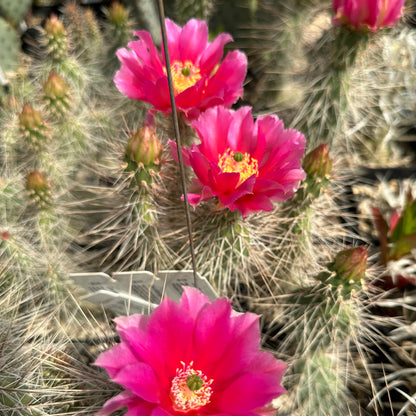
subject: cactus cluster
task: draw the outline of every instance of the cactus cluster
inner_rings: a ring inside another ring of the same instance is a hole
[[[189,209],[195,258],[191,255],[177,158],[171,112],[157,111],[142,101],[125,97],[114,87],[114,75],[129,52],[125,48],[142,21],[154,18],[136,12],[148,8],[148,2],[111,2],[98,17],[92,9],[67,1],[56,15],[50,15],[39,30],[45,54],[31,57],[22,54],[16,29],[33,2],[0,1],[0,70],[12,73],[9,87],[0,97],[0,414],[23,416],[41,416],[49,414],[92,415],[120,391],[94,363],[97,355],[118,341],[111,322],[116,312],[82,301],[83,292],[70,280],[70,273],[151,271],[192,269],[193,263],[220,296],[231,297],[235,309],[260,313],[264,346],[290,365],[283,383],[288,392],[274,403],[281,415],[319,416],[407,414],[415,410],[414,371],[414,297],[416,249],[415,179],[380,178],[387,170],[414,162],[402,140],[413,140],[413,122],[416,109],[414,54],[415,28],[402,22],[389,29],[354,31],[352,25],[338,25],[329,1],[237,1],[177,0],[166,6],[168,16],[182,26],[191,18],[205,19],[209,25],[211,41],[219,31],[231,32],[238,47],[248,55],[248,66],[244,98],[237,104],[252,105],[257,120],[278,121],[264,114],[275,112],[284,120],[287,137],[296,129],[305,134],[307,151],[302,161],[302,181],[293,197],[270,202],[268,198],[284,182],[267,190],[267,209],[245,213],[204,187],[204,168],[197,172],[190,161],[200,149],[199,125],[190,126],[191,112],[179,111],[179,131],[185,151],[184,181],[192,203],[199,189],[201,199]],[[201,74],[186,63],[172,62],[176,81],[198,80]],[[229,163],[223,172],[236,174],[235,166],[244,161],[257,172],[242,152],[215,154]],[[136,43],[137,53],[154,54],[147,42]],[[216,76],[220,65],[211,68],[209,76]],[[362,172],[375,172],[370,181]],[[203,165],[213,178],[212,166]],[[27,25],[39,23],[28,16]],[[151,96],[149,103],[165,97]]]

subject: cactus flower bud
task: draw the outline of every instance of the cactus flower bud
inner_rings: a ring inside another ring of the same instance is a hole
[[[159,165],[162,152],[162,145],[159,140],[154,129],[147,125],[145,125],[138,130],[135,134],[130,137],[126,150],[126,162],[136,162],[139,166],[152,167],[155,165]]]
[[[39,150],[40,146],[45,143],[49,141],[49,133],[45,124],[42,117],[41,113],[36,110],[29,104],[24,104],[21,112],[19,115],[19,127],[29,145],[36,150]]]
[[[65,35],[66,33],[64,26],[61,20],[59,20],[57,16],[53,14],[52,14],[50,18],[46,21],[44,29],[49,37],[53,37]]]
[[[45,95],[54,99],[59,99],[63,97],[68,94],[69,88],[67,84],[56,72],[52,71],[49,76],[43,88]]]
[[[358,282],[364,278],[367,266],[367,252],[366,248],[362,246],[352,248],[340,251],[336,256],[334,262],[330,264],[328,268],[332,271],[336,273],[337,277],[342,280],[348,282]]]
[[[62,22],[56,15],[52,15],[46,22],[44,28],[46,36],[46,40],[47,48],[49,54],[52,59],[56,61],[62,61],[66,56],[67,58],[68,46],[67,34]]]
[[[51,197],[50,184],[44,174],[36,170],[34,170],[27,174],[26,178],[25,187],[28,191],[31,202],[39,208],[42,209],[46,208],[50,206],[52,201]]]
[[[69,108],[69,87],[65,80],[56,73],[53,70],[49,75],[49,76],[43,87],[44,93],[49,105],[50,109],[62,113]]]
[[[128,13],[126,9],[121,3],[117,2],[113,2],[111,6],[108,10],[108,18],[110,22],[114,25],[119,26],[125,24],[128,20]]]
[[[329,155],[328,143],[324,143],[314,149],[305,156],[303,163],[303,168],[308,176],[315,177],[324,178],[329,176],[331,172],[332,168],[332,160]]]
[[[33,131],[39,128],[43,123],[42,117],[40,113],[34,109],[31,105],[25,103],[19,116],[19,123],[22,128]]]

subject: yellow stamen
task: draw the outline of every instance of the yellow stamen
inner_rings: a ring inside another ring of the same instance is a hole
[[[212,388],[210,387],[213,381],[208,379],[200,370],[193,370],[193,361],[186,367],[184,362],[181,362],[183,367],[176,370],[176,376],[172,381],[170,393],[170,397],[173,403],[175,410],[182,412],[187,412],[192,410],[196,410],[209,403],[212,392]]]
[[[219,156],[218,166],[221,168],[222,172],[238,172],[240,176],[237,186],[241,185],[244,181],[253,175],[258,175],[258,161],[250,156],[248,153],[235,152],[228,148],[224,154]]]
[[[190,61],[181,62],[179,61],[174,61],[171,66],[171,69],[175,95],[180,93],[196,84],[201,78],[200,69],[196,66]]]

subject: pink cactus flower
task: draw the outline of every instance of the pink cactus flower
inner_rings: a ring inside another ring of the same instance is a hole
[[[215,38],[212,43],[208,42],[208,28],[206,22],[193,19],[189,20],[182,29],[172,21],[166,18],[166,26],[176,105],[187,120],[197,118],[200,112],[210,107],[221,104],[229,107],[243,95],[242,85],[247,71],[247,58],[243,53],[237,50],[229,52],[222,61],[224,45],[233,40],[230,35],[224,33]],[[128,43],[128,49],[124,48],[118,50],[117,55],[122,64],[120,69],[115,76],[114,81],[119,91],[131,98],[141,100],[152,104],[155,109],[168,114],[171,110],[164,56],[156,49],[150,34],[146,31],[137,31],[133,34],[140,39]]]
[[[333,0],[333,7],[335,14],[333,21],[335,25],[345,24],[355,30],[376,32],[383,27],[392,27],[396,25],[401,17],[403,12],[404,4],[406,0]]]
[[[236,111],[219,106],[209,109],[200,115],[199,119],[191,123],[198,133],[201,143],[183,150],[184,163],[191,166],[196,174],[188,194],[188,200],[194,206],[202,201],[214,197],[218,198],[220,207],[227,207],[232,211],[239,210],[244,218],[257,211],[271,211],[273,207],[272,201],[283,201],[292,197],[298,188],[300,181],[305,178],[305,173],[301,167],[301,161],[305,147],[305,137],[297,130],[285,130],[282,121],[275,115],[261,116],[254,122],[250,107],[243,107]],[[177,159],[176,143],[169,141],[172,156]]]
[[[149,317],[139,314],[115,319],[121,342],[99,356],[95,364],[106,369],[113,381],[124,387],[124,391],[108,401],[97,415],[109,415],[120,408],[127,407],[126,416],[208,415],[227,416],[235,415],[248,416],[273,414],[275,410],[270,405],[271,400],[286,392],[281,383],[286,364],[274,358],[271,353],[259,351],[260,339],[258,316],[251,313],[240,314],[232,310],[230,302],[224,298],[211,302],[208,297],[195,288],[186,287],[178,304],[166,297]]]

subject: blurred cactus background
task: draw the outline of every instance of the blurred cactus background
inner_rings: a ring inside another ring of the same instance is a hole
[[[243,219],[238,211],[218,210],[212,200],[190,209],[197,269],[221,296],[230,297],[236,310],[260,313],[264,347],[289,364],[283,384],[288,392],[275,401],[279,416],[407,416],[416,414],[416,34],[416,8],[409,0],[397,26],[364,33],[331,24],[334,14],[331,0],[165,0],[165,14],[181,26],[193,17],[208,22],[211,39],[225,31],[234,37],[226,49],[239,49],[247,55],[248,67],[243,96],[234,107],[253,106],[253,115],[277,114],[287,128],[295,128],[306,136],[306,150],[302,164],[307,176],[292,199],[274,204],[273,211],[255,213]],[[168,139],[174,139],[172,117],[158,113],[149,121],[148,104],[125,97],[116,88],[112,78],[121,65],[115,52],[133,39],[133,30],[148,30],[159,47],[161,41],[157,2],[152,0],[0,0],[0,413],[5,416],[92,415],[119,391],[102,370],[92,365],[98,354],[118,341],[112,324],[115,311],[81,300],[85,292],[70,279],[70,273],[135,271],[188,270],[192,268],[178,166],[169,153]],[[187,145],[197,140],[195,131],[180,120],[181,135]],[[190,184],[191,170],[186,168],[186,184]]]

